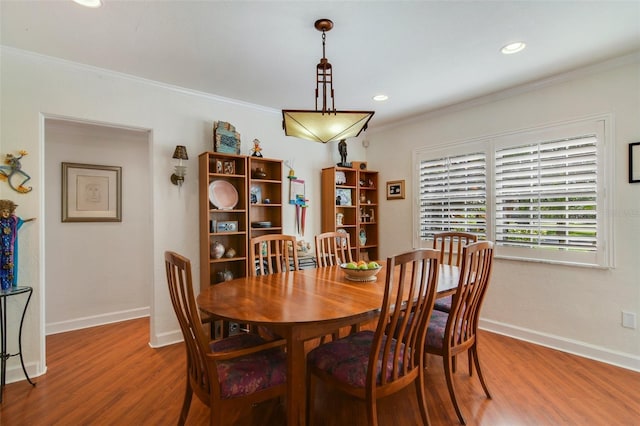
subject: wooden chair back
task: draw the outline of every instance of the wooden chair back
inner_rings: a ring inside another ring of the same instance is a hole
[[[171,301],[179,323],[185,342],[187,358],[187,370],[188,380],[192,385],[192,389],[201,400],[209,400],[210,381],[217,381],[217,369],[210,371],[206,359],[207,354],[210,353],[209,341],[202,327],[199,309],[196,302],[192,281],[191,265],[188,259],[174,252],[165,252],[165,262],[168,285]]]
[[[397,392],[412,384],[415,386],[422,421],[425,426],[429,424],[425,390],[425,340],[436,294],[439,269],[439,253],[431,249],[421,249],[387,258],[384,294],[375,331],[364,330],[318,347],[310,352],[307,357],[307,401],[311,412],[315,400],[313,380],[322,380],[336,389],[365,401],[368,425],[378,425],[377,400]],[[368,364],[363,363],[368,352]]]
[[[332,232],[326,232],[315,236],[315,241],[316,259],[319,267],[332,266],[350,262],[352,261],[352,255],[351,251],[350,238],[348,233]]]
[[[274,360],[270,365],[274,370],[279,367],[280,375],[286,378],[286,356],[283,351],[278,352],[275,348],[283,348],[287,341],[282,340],[266,342],[256,335],[243,334],[220,340],[210,342],[203,329],[199,310],[194,293],[190,260],[176,253],[168,251],[165,254],[165,263],[168,285],[171,301],[183,334],[186,350],[187,382],[183,405],[178,424],[184,426],[188,414],[193,392],[206,405],[210,408],[210,425],[221,425],[230,422],[227,416],[231,413],[249,409],[252,404],[286,394],[286,382],[282,380],[276,384],[231,397],[223,395],[222,389],[241,388],[247,385],[240,381],[244,379],[230,374],[226,381],[239,380],[237,384],[231,383],[226,386],[222,385],[218,367],[218,362],[224,362],[227,370],[233,370],[234,358],[239,358],[244,363],[247,358],[259,360],[271,355]],[[265,375],[276,374],[268,370]]]
[[[367,386],[371,388],[374,395],[379,393],[380,397],[405,386],[417,378],[424,367],[424,348],[426,332],[433,308],[437,287],[439,268],[439,252],[429,249],[421,249],[401,254],[387,259],[385,287],[385,291],[368,366]],[[389,376],[377,377],[379,365],[387,365],[388,361],[394,365]],[[380,392],[384,388],[391,389]]]
[[[253,275],[265,275],[275,273],[285,272],[291,270],[299,270],[299,265],[296,247],[296,240],[295,236],[279,234],[268,234],[252,238],[250,244],[250,273]]]
[[[493,253],[493,243],[488,241],[473,243],[464,247],[462,255],[463,260],[460,273],[459,284],[453,296],[451,309],[447,323],[445,341],[451,348],[465,348],[475,340],[481,306],[486,293],[492,269]]]
[[[477,236],[471,233],[457,232],[443,232],[434,234],[433,249],[440,250],[441,254],[440,263],[460,267],[462,260],[462,250],[464,246],[477,241]]]

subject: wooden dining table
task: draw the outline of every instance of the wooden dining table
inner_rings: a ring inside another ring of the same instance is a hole
[[[197,299],[200,309],[218,318],[235,322],[266,326],[287,340],[287,387],[286,410],[288,426],[304,425],[306,421],[306,376],[305,341],[329,334],[343,327],[375,320],[381,306],[385,285],[386,268],[383,264],[383,269],[378,272],[376,281],[364,282],[354,282],[345,278],[345,273],[337,266],[309,269],[259,276],[248,276],[216,284],[202,290]],[[438,297],[443,297],[454,292],[458,282],[459,270],[456,266],[440,265],[438,284]]]

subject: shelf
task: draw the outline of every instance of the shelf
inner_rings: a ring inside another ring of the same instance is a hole
[[[200,283],[201,289],[221,281],[225,273],[230,272],[235,277],[246,276],[248,271],[247,266],[248,229],[247,172],[247,156],[212,152],[204,152],[199,155],[199,207],[200,251]],[[232,184],[238,193],[238,204],[232,209],[219,209],[214,207],[209,200],[209,186],[211,182],[217,180],[224,180]],[[236,252],[233,257],[223,257],[216,259],[211,256],[211,248],[214,242],[220,242],[228,251],[231,247]],[[229,232],[211,232],[213,222],[219,223],[227,221],[236,222],[237,231]]]
[[[378,223],[379,219],[378,198],[378,172],[374,171],[340,167],[323,168],[321,175],[322,189],[321,203],[322,207],[321,232],[328,232],[344,229],[349,235],[355,260],[363,259],[378,260]],[[349,190],[351,205],[335,205],[338,190]],[[366,229],[367,244],[361,244],[359,238],[360,229]],[[367,214],[369,218],[375,216],[375,220],[368,222],[360,221],[361,214]],[[342,225],[337,224],[337,215],[341,215]],[[360,196],[365,196],[365,201],[361,203]],[[366,187],[360,184],[361,180],[366,183]]]

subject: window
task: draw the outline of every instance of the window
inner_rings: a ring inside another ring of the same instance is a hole
[[[418,232],[417,247],[429,245],[433,233],[451,230],[469,232],[496,242],[496,257],[607,267],[611,265],[611,254],[607,244],[611,223],[605,212],[609,203],[605,190],[607,163],[605,136],[606,119],[602,118],[495,136],[478,142],[462,144],[446,149],[420,151],[416,153],[419,185]]]
[[[434,232],[453,231],[473,233],[484,239],[486,234],[486,156],[484,152],[473,153],[450,156],[420,162],[419,208],[420,222],[420,238],[424,239],[432,236]]]

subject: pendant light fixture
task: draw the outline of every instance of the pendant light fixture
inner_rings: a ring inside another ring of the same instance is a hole
[[[373,111],[339,111],[335,109],[332,68],[325,55],[325,46],[326,32],[333,28],[333,22],[328,19],[320,19],[315,22],[315,28],[322,33],[323,56],[317,66],[316,110],[283,110],[283,127],[286,135],[324,143],[358,136],[367,126],[374,113]],[[318,110],[318,100],[321,90],[322,108]],[[327,102],[329,96],[331,100],[330,109]]]

